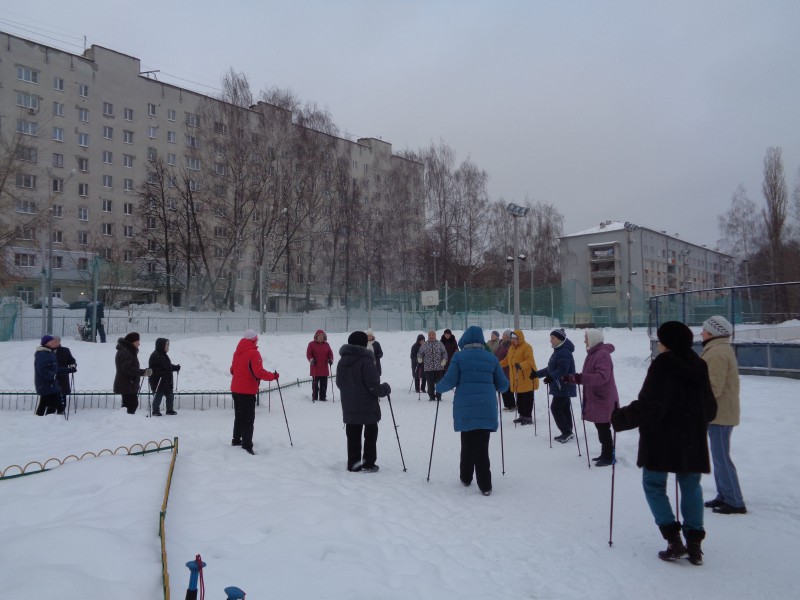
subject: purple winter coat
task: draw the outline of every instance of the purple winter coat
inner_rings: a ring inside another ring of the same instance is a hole
[[[614,345],[606,343],[600,343],[588,350],[583,366],[581,377],[581,382],[583,386],[583,418],[588,421],[596,423],[609,423],[612,412],[618,406],[619,398],[614,376],[613,363],[610,355],[615,349]]]

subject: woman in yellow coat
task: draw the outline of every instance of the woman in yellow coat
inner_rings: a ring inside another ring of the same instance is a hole
[[[514,330],[511,336],[511,345],[505,358],[500,362],[501,366],[508,368],[510,385],[509,390],[515,394],[519,415],[519,417],[513,421],[522,425],[528,425],[533,423],[532,414],[534,399],[534,390],[538,389],[539,383],[538,378],[531,379],[530,375],[532,371],[537,371],[532,346],[525,341],[524,333],[520,330]]]

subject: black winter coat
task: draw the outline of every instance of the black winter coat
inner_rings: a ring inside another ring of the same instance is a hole
[[[60,346],[55,349],[55,353],[59,370],[59,374],[56,376],[63,395],[71,394],[70,376],[67,367],[78,364],[68,348]]]
[[[659,354],[651,363],[637,400],[625,407],[616,409],[611,416],[611,422],[617,432],[639,427],[640,435],[637,465],[655,471],[681,473],[710,473],[710,467],[707,437],[707,425],[716,417],[717,405],[711,387],[706,363],[693,351],[679,354],[669,351]]]
[[[341,404],[344,424],[377,424],[381,418],[379,398],[388,395],[388,384],[381,384],[373,353],[366,348],[345,343],[339,350],[340,359],[337,364],[336,375],[336,384],[341,393]]]
[[[153,371],[148,380],[150,388],[153,392],[171,392],[174,388],[173,373],[177,368],[172,364],[167,352],[165,350],[168,339],[164,338],[157,338],[155,345],[155,351],[149,356],[148,367]]]
[[[449,339],[442,335],[440,341],[444,346],[446,350],[447,354],[447,362],[444,368],[446,370],[448,369],[453,357],[455,353],[459,351],[458,343],[454,336],[451,334]]]
[[[138,394],[139,390],[139,379],[146,371],[140,368],[138,358],[138,349],[123,338],[119,338],[116,348],[117,351],[115,359],[116,371],[113,388],[114,393],[130,395]]]

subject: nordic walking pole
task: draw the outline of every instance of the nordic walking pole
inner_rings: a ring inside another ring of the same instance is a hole
[[[387,395],[389,405],[394,427],[398,443],[398,447],[400,452],[401,460],[403,467],[403,471],[406,472],[407,470],[404,461],[402,450],[400,443],[399,436],[397,428],[398,428],[395,418],[392,406],[391,399],[390,395]]]
[[[434,443],[435,439],[436,427],[438,420],[439,405],[441,401],[438,398],[436,401],[436,409],[434,426],[431,447],[427,480],[428,482],[430,479],[430,474],[431,468]]]
[[[572,406],[572,402],[571,397],[568,397],[570,411],[572,419],[573,427],[573,432],[577,433],[576,430],[577,429],[575,415]],[[580,445],[579,437],[576,433],[575,437],[578,450],[579,457],[582,456]]]
[[[550,448],[552,448],[552,441],[551,422],[551,418],[550,401],[549,386],[546,391],[547,397],[547,402],[548,424],[548,430],[550,441]]]
[[[291,435],[289,428],[288,419],[286,415],[285,407],[282,396],[281,387],[278,381],[276,385],[279,395],[286,423],[287,428],[287,432],[289,436],[290,442],[290,446],[294,447],[293,446]]]
[[[534,435],[536,436],[538,435],[537,430],[536,407],[535,402],[535,390],[532,390],[533,402],[532,400],[533,417],[534,431]]]
[[[332,403],[335,403],[335,375],[331,374],[329,377],[330,379],[330,384],[332,399]]]
[[[613,546],[613,524],[614,502],[615,465],[616,465],[615,455],[616,437],[616,430],[614,433],[612,451],[612,467],[611,490],[610,515],[609,534],[609,547]]]
[[[580,385],[576,384],[578,392],[579,402],[582,408],[582,419],[584,434],[585,447],[587,460],[587,464],[588,468],[591,468],[590,457],[589,459],[588,440],[585,422],[585,420],[583,417],[584,411],[584,407],[582,394]]]
[[[498,401],[498,413],[500,429],[501,447],[501,456],[502,474],[505,475],[504,458],[504,439],[503,434],[502,403],[501,396],[500,392],[497,393]]]
[[[680,503],[679,490],[678,479],[678,475],[676,472],[675,477],[675,493],[676,501],[675,499],[676,509],[676,521],[680,522]]]

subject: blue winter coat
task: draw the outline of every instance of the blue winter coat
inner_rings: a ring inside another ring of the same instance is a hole
[[[551,381],[548,384],[549,392],[552,397],[576,397],[576,385],[565,383],[563,377],[569,374],[575,374],[575,364],[573,354],[575,348],[571,340],[566,339],[562,344],[555,348],[551,356],[545,369],[541,369],[535,372],[535,376],[540,378],[549,377]]]
[[[460,432],[480,429],[496,431],[498,427],[498,405],[497,392],[505,392],[510,385],[496,357],[484,349],[485,340],[482,328],[472,325],[464,333],[457,345],[463,350],[454,354],[449,367],[442,380],[436,384],[436,393],[444,393],[456,387],[453,408],[454,430]]]
[[[34,364],[35,370],[35,384],[36,392],[40,395],[61,395],[61,389],[56,377],[60,373],[67,373],[70,371],[66,368],[59,368],[55,352],[49,348],[40,345],[35,352]]]

